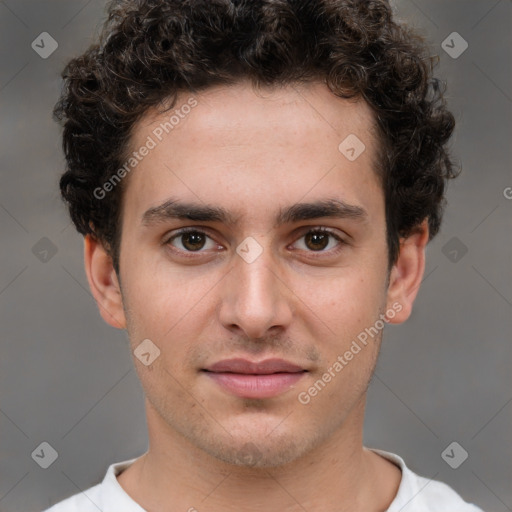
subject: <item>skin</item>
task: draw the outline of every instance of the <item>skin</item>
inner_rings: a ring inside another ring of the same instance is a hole
[[[382,330],[306,405],[299,402],[298,394],[308,390],[349,348],[353,340],[395,305],[401,308],[389,322],[402,323],[409,317],[423,274],[428,228],[425,220],[412,236],[402,240],[399,258],[388,274],[384,195],[375,167],[376,147],[371,109],[362,101],[351,101],[334,96],[323,83],[258,90],[243,82],[236,85],[214,87],[195,95],[198,104],[138,165],[124,183],[119,277],[105,248],[88,235],[85,240],[85,267],[90,286],[104,320],[114,327],[127,330],[133,351],[147,337],[160,349],[160,356],[148,367],[134,357],[134,363],[145,392],[150,449],[117,479],[126,492],[147,511],[207,510],[213,512],[278,510],[285,511],[383,511],[393,501],[402,477],[398,467],[364,447],[362,437],[366,392],[377,360]],[[231,356],[258,361],[277,356],[309,370],[294,387],[277,396],[258,400],[233,396],[218,386],[200,369]],[[170,198],[222,207],[239,218],[236,224],[170,219],[147,227],[141,224],[142,213]],[[324,217],[274,226],[278,210],[297,203],[336,198],[366,210],[366,219]],[[150,111],[135,128],[131,146],[138,149],[168,115]],[[367,148],[355,161],[349,161],[337,148],[349,134],[356,134]],[[307,240],[308,229],[324,227],[345,240],[342,245],[333,237],[324,249]],[[259,243],[263,253],[249,264],[235,250],[249,236]],[[194,252],[189,238],[170,238],[182,226],[205,230],[207,237],[192,240],[201,248]],[[184,104],[192,95],[183,92],[174,108]],[[243,457],[250,451],[252,462]]]

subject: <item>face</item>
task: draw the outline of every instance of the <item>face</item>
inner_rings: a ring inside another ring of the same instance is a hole
[[[389,276],[383,188],[375,171],[376,146],[372,114],[366,103],[338,99],[321,83],[255,92],[250,84],[213,88],[196,95],[182,94],[171,112],[161,115],[150,111],[135,129],[131,147],[152,146],[127,179],[123,202],[120,259],[121,303],[104,308],[118,308],[117,328],[126,326],[133,351],[143,351],[149,366],[133,357],[148,403],[148,425],[150,429],[179,433],[198,448],[220,460],[237,465],[275,466],[293,461],[317,447],[357,417],[361,422],[366,390],[376,362],[384,320],[403,322],[414,294],[412,277],[406,297],[402,280],[407,272],[395,266]],[[296,366],[291,370],[278,367],[273,376],[236,375],[212,368],[216,363],[235,358],[255,363],[278,358]],[[161,127],[177,109],[178,113],[167,131]],[[349,135],[351,144],[339,146]],[[184,210],[191,215],[180,218]]]

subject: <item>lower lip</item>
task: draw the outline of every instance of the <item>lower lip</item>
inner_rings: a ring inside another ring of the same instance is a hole
[[[206,372],[206,374],[225,390],[233,394],[243,398],[269,398],[280,394],[288,390],[303,377],[306,372],[288,373],[277,373],[265,375],[256,375],[215,372]]]

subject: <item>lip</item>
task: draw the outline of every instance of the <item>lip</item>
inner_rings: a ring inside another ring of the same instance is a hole
[[[244,398],[269,398],[283,393],[288,390],[304,376],[307,370],[287,361],[280,359],[270,359],[259,362],[253,362],[243,359],[231,359],[218,362],[203,370],[206,376],[210,378],[224,390],[231,394]]]
[[[273,358],[258,362],[252,362],[248,360],[240,358],[234,358],[220,361],[205,369],[211,372],[227,372],[243,374],[266,375],[276,373],[294,373],[304,371],[304,368],[282,359]]]

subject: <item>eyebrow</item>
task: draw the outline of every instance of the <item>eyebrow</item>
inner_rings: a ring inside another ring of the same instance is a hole
[[[236,225],[239,221],[241,216],[235,216],[224,208],[205,204],[183,202],[177,199],[168,199],[164,203],[150,208],[142,214],[141,224],[147,227],[175,219],[205,222],[218,222],[230,225]],[[339,199],[332,198],[313,202],[299,203],[280,209],[276,217],[274,228],[289,223],[326,217],[348,219],[363,222],[368,219],[368,213],[361,206],[349,204]]]

